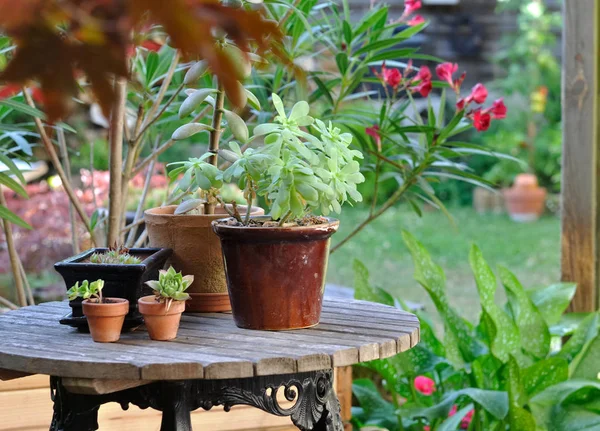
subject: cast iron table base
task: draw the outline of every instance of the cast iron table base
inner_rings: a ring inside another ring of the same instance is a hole
[[[90,395],[74,394],[67,391],[63,385],[60,377],[51,377],[51,393],[54,404],[54,412],[50,431],[94,431],[98,429],[98,412],[101,405],[111,402],[118,402],[125,411],[131,403],[143,409],[152,408],[163,412],[161,427],[161,431],[192,431],[190,412],[199,409],[209,410],[214,406],[223,406],[226,412],[236,405],[246,405],[255,407],[273,415],[290,417],[294,425],[301,430],[330,431],[344,431],[340,411],[340,404],[333,388],[333,370],[280,375],[262,376],[242,379],[162,381],[105,395]],[[285,408],[280,405],[277,399],[277,393],[281,389],[286,400],[294,403],[291,407]]]

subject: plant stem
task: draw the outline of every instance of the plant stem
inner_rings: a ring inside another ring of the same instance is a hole
[[[379,177],[381,166],[381,161],[378,157],[376,164],[375,177],[375,181],[373,193],[373,197],[370,209],[370,211],[369,215],[371,216],[375,210],[376,204],[377,204],[379,188]]]
[[[32,294],[32,290],[25,271],[22,262],[20,258],[19,257],[18,261],[21,277],[22,280],[25,288],[25,291],[29,305],[35,305],[35,301]]]
[[[57,136],[61,154],[62,161],[64,166],[69,184],[72,184],[71,170],[69,160],[64,131],[62,128],[58,128],[57,132]],[[79,242],[77,233],[77,229],[75,215],[73,205],[71,202],[69,205],[69,216],[71,228],[71,236],[72,240],[73,254],[79,254]]]
[[[15,310],[19,308],[18,306],[7,299],[0,296],[0,304],[12,310]]]
[[[283,226],[285,223],[289,218],[292,214],[291,210],[290,212],[289,210],[285,215],[279,222],[279,227]]]
[[[240,214],[239,216],[239,212],[237,213],[233,211],[229,210],[229,209],[226,204],[221,198],[217,196],[216,198],[223,208],[229,215],[237,220],[241,223],[243,223]]]
[[[222,131],[221,126],[223,113],[225,94],[222,84],[218,81],[217,85],[218,91],[213,112],[212,129],[210,132],[209,145],[209,151],[211,155],[208,160],[209,163],[218,168],[218,157],[219,143]],[[214,214],[215,209],[213,204],[206,202],[204,214]]]
[[[27,306],[27,300],[21,275],[19,264],[19,257],[15,247],[11,223],[5,220],[1,220],[5,236],[14,280],[18,301],[20,306]],[[7,207],[7,204],[2,187],[0,187],[0,205]]]
[[[45,130],[42,121],[38,118],[34,116],[34,122],[41,139],[46,152],[47,153],[61,180],[63,187],[80,218],[90,235],[90,238],[93,244],[97,243],[94,233],[90,226],[90,221],[68,180],[66,173],[63,169],[53,144]],[[29,106],[35,109],[35,103],[28,92],[26,87],[23,87],[23,94]]]
[[[159,112],[155,116],[155,117],[148,121],[144,126],[141,131],[138,135],[138,140],[142,138],[145,133],[162,115],[168,108],[171,104],[177,97],[184,88],[184,84],[181,83],[172,96],[168,100]]]
[[[115,83],[116,98],[111,110],[109,134],[109,145],[110,149],[109,162],[110,181],[109,190],[109,216],[108,221],[107,244],[111,246],[119,243],[121,225],[120,227],[121,213],[123,208],[121,199],[122,191],[123,141],[125,114],[126,97],[127,93],[126,86],[127,82],[126,79],[118,78]]]

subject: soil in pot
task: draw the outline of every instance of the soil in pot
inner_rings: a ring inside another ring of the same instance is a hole
[[[211,226],[213,221],[228,215],[223,208],[217,207],[215,215],[174,215],[177,206],[166,206],[147,210],[144,216],[150,240],[151,245],[157,247],[167,247],[174,250],[169,263],[178,271],[194,276],[194,282],[187,292],[191,297],[186,306],[186,312],[225,312],[231,309],[223,265],[221,246],[219,239],[214,233]],[[265,213],[261,208],[253,207],[251,214],[257,216]],[[245,214],[246,206],[237,206],[240,213]]]
[[[339,220],[321,218],[320,224],[278,226],[267,218],[253,218],[250,226],[240,226],[236,221],[229,219],[213,222],[213,228],[221,240],[227,280],[234,320],[238,327],[261,330],[288,330],[310,327],[319,324],[328,261],[330,238],[338,229]]]
[[[129,303],[126,299],[120,298],[105,298],[103,303],[92,302],[88,300],[83,301],[82,305],[83,311],[87,319],[91,335],[95,342],[108,343],[118,341],[125,318],[129,311]]]
[[[166,302],[157,302],[156,296],[150,295],[139,299],[138,303],[138,307],[141,313],[144,317],[145,324],[151,339],[159,341],[168,341],[176,338],[182,313],[185,311],[186,301],[172,301],[168,308]]]
[[[60,262],[54,265],[56,271],[60,273],[64,280],[67,290],[77,282],[81,282],[85,280],[92,281],[99,279],[105,280],[103,294],[108,297],[122,298],[129,300],[129,310],[122,328],[129,329],[139,326],[143,320],[137,309],[137,300],[141,297],[151,294],[152,290],[145,285],[145,281],[158,279],[158,271],[163,268],[168,258],[171,254],[171,249],[151,248],[130,249],[129,253],[133,256],[143,258],[141,264],[123,265],[90,263],[89,259],[92,254],[106,252],[108,248],[94,248]],[[88,325],[82,310],[81,299],[70,301],[72,313],[61,320],[61,323],[76,327],[82,330],[88,330]]]
[[[547,193],[546,189],[538,186],[538,181],[536,176],[532,174],[520,174],[515,179],[513,187],[503,190],[507,210],[512,220],[519,222],[527,222],[536,221],[544,212]]]

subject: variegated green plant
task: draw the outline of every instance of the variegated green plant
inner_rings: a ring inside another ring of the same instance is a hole
[[[351,133],[343,133],[331,123],[327,124],[309,115],[309,103],[302,101],[295,104],[288,115],[279,96],[273,93],[272,98],[277,114],[274,123],[267,123],[257,126],[248,142],[252,142],[262,137],[264,145],[243,151],[238,143],[234,141],[229,144],[231,150],[221,149],[218,154],[231,165],[221,172],[206,161],[210,155],[178,163],[179,167],[171,172],[172,178],[184,173],[177,186],[180,191],[194,192],[201,189],[215,194],[224,182],[237,182],[244,191],[244,196],[249,206],[257,195],[265,197],[270,207],[270,217],[282,224],[287,220],[300,218],[316,210],[327,216],[331,212],[340,212],[344,202],[360,202],[362,198],[356,185],[364,181],[357,158],[363,158],[360,152],[350,148],[353,139]]]
[[[104,284],[104,280],[100,279],[90,283],[85,279],[80,285],[78,281],[67,291],[67,295],[69,300],[74,300],[78,298],[82,298],[84,300],[89,299],[94,302],[103,303],[102,291]]]
[[[168,309],[173,301],[185,301],[190,299],[190,295],[185,292],[194,280],[194,276],[190,275],[182,276],[182,272],[177,272],[171,265],[168,270],[159,270],[159,280],[146,281],[146,284],[153,289],[155,295],[158,302],[165,302]]]

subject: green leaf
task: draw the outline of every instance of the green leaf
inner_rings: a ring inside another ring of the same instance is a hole
[[[510,355],[507,367],[508,373],[509,412],[508,413],[510,428],[516,430],[535,430],[536,426],[535,420],[531,414],[523,408],[527,401],[522,382],[518,363],[512,355]]]
[[[22,113],[44,120],[47,118],[44,113],[36,108],[33,108],[26,104],[21,102],[16,101],[12,99],[5,99],[0,101],[0,106],[6,106],[15,110]]]
[[[495,334],[492,334],[491,345],[492,353],[504,362],[508,361],[510,355],[520,351],[520,341],[519,332],[516,326],[510,318],[495,302],[495,294],[497,287],[496,278],[489,266],[485,261],[481,252],[477,246],[473,245],[469,256],[469,260],[475,279],[480,298],[481,305],[484,311],[489,317],[495,328]]]
[[[423,245],[407,232],[402,232],[403,239],[412,256],[415,268],[414,277],[426,290],[443,320],[445,329],[445,347],[450,361],[460,366],[462,361],[471,362],[482,352],[483,348],[472,336],[469,326],[449,304],[445,284],[446,280],[442,268],[433,262],[431,257]]]
[[[368,59],[369,62],[372,62],[384,60],[392,60],[402,58],[414,58],[414,54],[417,50],[413,48],[400,48],[402,49],[397,49],[386,51],[376,54]]]
[[[92,232],[95,228],[96,227],[99,216],[99,210],[95,210],[92,214],[91,218],[90,219],[90,229]]]
[[[439,431],[455,431],[460,428],[462,420],[470,411],[474,409],[474,404],[468,404],[468,405],[459,410],[452,416],[445,420],[436,430]]]
[[[568,378],[568,363],[564,358],[558,357],[550,357],[537,362],[533,365],[523,370],[521,375],[525,392],[529,398],[541,392],[549,387],[567,380]]]
[[[581,324],[557,355],[559,357],[563,358],[570,363],[581,353],[588,344],[598,336],[598,330],[599,318],[598,313],[591,313]]]
[[[345,52],[341,52],[336,55],[336,62],[339,70],[342,75],[345,75],[348,68],[349,63],[347,54]]]
[[[567,408],[558,408],[553,411],[551,424],[550,425],[549,431],[600,431],[600,415],[598,414],[577,406],[570,406]]]
[[[549,326],[551,326],[559,322],[562,315],[571,302],[576,290],[576,285],[573,283],[558,283],[539,289],[527,291],[529,295]]]
[[[549,352],[550,346],[550,335],[548,327],[542,315],[529,298],[523,287],[515,276],[507,269],[503,267],[499,267],[499,275],[506,292],[514,321],[519,329],[521,341],[521,347],[527,352],[538,358],[545,358]]]
[[[387,401],[382,397],[374,383],[367,379],[359,379],[354,381],[352,387],[353,393],[363,410],[365,415],[365,425],[371,425],[383,427],[389,429],[397,429],[398,425],[398,421],[393,404]]]
[[[157,70],[159,63],[159,56],[157,52],[149,51],[146,61],[146,86],[148,87],[152,81]]]
[[[0,171],[0,184],[3,184],[7,187],[21,196],[27,198],[28,196],[26,191],[21,184],[20,184],[5,173]]]
[[[353,263],[354,277],[354,298],[357,299],[380,303],[387,305],[394,306],[395,304],[393,297],[388,293],[382,289],[371,286],[369,280],[369,273],[367,267],[359,260],[355,259]]]
[[[13,175],[17,176],[20,181],[24,184],[25,183],[25,179],[21,171],[15,164],[11,158],[1,152],[0,153],[0,163],[1,163],[5,164],[8,169],[8,172]]]
[[[561,316],[561,320],[556,324],[549,328],[551,335],[555,336],[562,337],[573,334],[584,320],[589,316],[589,313],[579,312],[581,313],[568,313]]]
[[[342,26],[344,37],[345,42],[349,47],[352,43],[353,37],[353,32],[351,27],[347,20],[342,22]]]
[[[1,218],[11,223],[22,227],[28,229],[33,229],[30,225],[20,218],[14,213],[7,208],[3,206],[0,205],[0,218]]]
[[[595,338],[586,344],[582,351],[571,364],[570,368],[571,370],[571,378],[597,380],[600,378],[600,336],[596,336]]]
[[[455,404],[457,399],[464,396],[469,398],[474,402],[478,404],[486,411],[496,418],[501,420],[507,416],[509,408],[509,401],[507,392],[501,391],[493,391],[474,388],[467,388],[456,391],[449,392],[444,396],[441,402],[431,407],[415,411],[413,417],[423,417],[431,420],[442,417],[447,417],[451,407]]]

